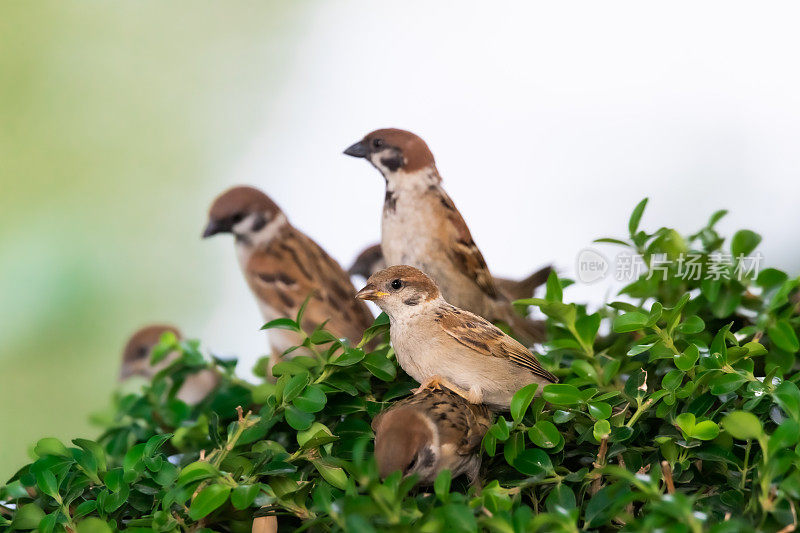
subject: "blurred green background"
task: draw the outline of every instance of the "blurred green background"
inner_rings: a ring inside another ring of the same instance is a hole
[[[208,202],[218,191],[220,170],[228,167],[243,143],[268,116],[263,92],[279,85],[301,4],[269,2],[46,2],[6,1],[0,5],[0,302],[0,479],[4,480],[26,461],[28,447],[43,435],[67,439],[95,434],[87,415],[104,409],[115,384],[121,345],[135,327],[153,321],[181,317],[182,324],[190,323],[222,290],[203,283],[228,258],[201,244],[199,236]]]

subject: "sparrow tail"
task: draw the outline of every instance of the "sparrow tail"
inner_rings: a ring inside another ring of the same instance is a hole
[[[553,267],[549,265],[538,270],[522,280],[512,280],[501,278],[495,278],[495,283],[500,291],[511,301],[531,297],[536,289],[546,282]]]

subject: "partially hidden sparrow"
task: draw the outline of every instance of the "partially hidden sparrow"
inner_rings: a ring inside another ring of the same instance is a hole
[[[124,347],[119,380],[123,381],[133,376],[141,376],[149,380],[153,378],[157,373],[173,363],[179,354],[175,352],[169,354],[155,365],[150,363],[153,348],[159,343],[162,336],[166,333],[171,333],[181,340],[181,333],[177,328],[168,325],[154,324],[142,328],[132,335]],[[219,383],[219,377],[214,371],[207,369],[187,376],[175,397],[190,405],[195,405],[201,402]]]
[[[465,473],[472,483],[477,480],[481,462],[478,450],[482,439],[491,424],[491,414],[487,406],[472,404],[445,387],[434,384],[418,393],[395,403],[387,410],[382,412],[373,420],[372,427],[375,433],[375,456],[380,475],[384,477],[399,469],[404,476],[417,475],[419,484],[432,484],[441,470],[450,469],[453,478]]]
[[[534,272],[522,280],[515,280],[499,277],[492,277],[498,291],[510,301],[528,298],[534,294],[535,290],[546,282],[552,268],[548,265]],[[349,269],[350,275],[362,277],[366,280],[373,274],[387,267],[380,244],[374,244],[361,251]]]
[[[424,141],[415,134],[400,129],[381,129],[372,132],[345,150],[344,154],[366,159],[381,172],[386,182],[386,188],[382,219],[382,252],[387,265],[408,264],[421,269],[433,278],[441,289],[446,299],[455,305],[491,320],[506,322],[521,340],[528,344],[544,340],[544,322],[530,320],[518,314],[507,297],[498,289],[484,259],[460,213],[441,185],[442,180],[436,167],[433,155]]]
[[[357,342],[375,319],[364,302],[353,300],[355,290],[346,272],[317,243],[290,224],[284,212],[263,192],[251,187],[239,186],[224,192],[212,203],[203,237],[205,238],[221,233],[230,233],[234,236],[237,256],[244,276],[255,297],[264,320],[268,322],[280,318],[295,318],[303,302],[310,297],[302,319],[302,327],[308,334],[324,322],[327,330],[337,337]],[[283,329],[270,330],[270,342],[273,353],[272,364],[287,350],[302,343],[302,338],[297,332]],[[304,350],[295,350],[292,355],[302,354]]]
[[[370,277],[366,286],[358,292],[357,298],[374,301],[389,317],[391,342],[401,367],[425,388],[432,383],[444,385],[473,403],[485,403],[494,409],[508,410],[514,392],[533,382],[542,385],[557,382],[557,378],[543,367],[528,349],[488,321],[470,312],[449,304],[442,296],[436,284],[419,269],[406,265],[388,267]]]

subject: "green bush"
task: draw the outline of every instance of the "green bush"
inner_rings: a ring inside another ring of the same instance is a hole
[[[521,307],[536,306],[548,317],[549,340],[539,359],[561,379],[536,394],[532,385],[516,393],[510,412],[499,416],[482,442],[483,464],[481,489],[442,473],[433,487],[416,487],[397,473],[381,482],[372,455],[371,419],[388,403],[407,394],[416,384],[398,369],[386,339],[387,321],[382,315],[364,338],[382,337],[384,342],[371,354],[334,338],[322,328],[309,334],[303,344],[315,353],[276,364],[277,383],[247,384],[233,377],[234,362],[204,362],[196,342],[164,337],[153,358],[178,349],[183,355],[139,393],[116,398],[113,421],[96,441],[75,439],[70,446],[46,437],[35,446],[36,461],[22,468],[0,491],[0,530],[81,531],[249,531],[254,516],[277,515],[280,529],[371,531],[567,531],[620,529],[624,531],[790,531],[797,522],[796,502],[800,499],[800,394],[795,355],[798,349],[797,279],[772,268],[738,279],[739,256],[753,253],[761,238],[753,232],[740,230],[726,246],[713,227],[725,212],[716,213],[705,228],[687,237],[664,227],[651,234],[638,229],[646,201],[633,210],[627,239],[600,239],[641,255],[650,267],[620,292],[627,297],[591,313],[583,305],[563,302],[562,289],[571,283],[552,274],[544,298],[517,302]],[[219,387],[201,404],[192,408],[174,397],[185,376],[209,367],[223,375]],[[719,279],[685,279],[679,259],[686,253],[694,253],[703,269]],[[264,327],[299,330],[300,318],[275,321]],[[733,264],[720,267],[711,254],[720,251],[733,255]],[[653,275],[659,253],[676,260]]]

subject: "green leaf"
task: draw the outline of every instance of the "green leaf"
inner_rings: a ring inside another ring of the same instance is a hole
[[[443,469],[437,476],[434,482],[434,490],[438,499],[444,503],[448,503],[452,477],[451,473],[449,469]]]
[[[309,372],[302,372],[291,377],[284,388],[283,395],[284,402],[290,402],[296,398],[305,388],[309,383],[311,378]]]
[[[346,474],[342,468],[332,463],[326,458],[312,460],[312,462],[317,470],[325,480],[333,486],[342,490],[346,489],[348,484]]]
[[[297,397],[292,401],[293,405],[302,411],[309,413],[315,413],[321,411],[325,406],[327,402],[327,398],[320,385],[312,385],[307,386],[300,396]]]
[[[714,422],[710,420],[704,420],[695,424],[691,436],[697,439],[706,441],[715,439],[719,434],[720,430],[718,425]]]
[[[630,217],[628,225],[629,233],[632,238],[635,235],[638,229],[640,221],[649,198],[645,198],[639,202],[634,209]]]
[[[231,496],[231,502],[235,509],[241,510],[250,507],[261,490],[260,484],[255,484],[253,485],[240,485],[233,489]]]
[[[77,438],[72,440],[72,443],[78,446],[84,450],[90,453],[94,456],[99,471],[105,471],[107,468],[106,454],[101,445],[96,442],[87,439]]]
[[[749,412],[741,411],[735,411],[725,416],[722,421],[723,428],[732,436],[737,439],[743,440],[758,439],[763,435],[763,428],[761,422],[756,416]]]
[[[614,331],[619,333],[629,332],[643,329],[649,320],[649,316],[641,312],[636,311],[617,316],[614,320],[613,327]]]
[[[212,484],[201,490],[193,500],[189,509],[189,515],[192,520],[198,520],[208,515],[226,502],[231,492],[231,487],[220,484]]]
[[[58,482],[52,471],[48,470],[40,470],[35,473],[37,485],[42,492],[58,500],[60,496],[58,492]]]
[[[593,435],[596,440],[600,441],[604,437],[610,435],[611,431],[610,423],[606,420],[597,420],[594,425],[593,430]]]
[[[569,517],[572,510],[576,508],[577,504],[575,495],[572,489],[565,483],[560,483],[555,485],[547,497],[545,504],[548,512],[567,517]]]
[[[166,434],[158,435],[151,437],[147,442],[143,451],[143,456],[148,457],[152,457],[161,446],[172,437],[172,433]]]
[[[516,392],[512,398],[510,405],[510,411],[512,418],[515,422],[519,422],[523,417],[535,395],[539,384],[533,383],[523,387]]]
[[[626,355],[631,356],[635,356],[645,352],[653,348],[655,345],[660,343],[660,341],[655,342],[650,342],[642,344],[634,344],[628,351]]]
[[[699,317],[695,315],[689,317],[682,323],[676,328],[680,333],[687,334],[696,334],[702,332],[705,328],[705,322]]]
[[[289,318],[280,318],[270,321],[260,328],[263,330],[274,329],[280,329],[289,330],[297,332],[301,332],[302,331],[297,322]]]
[[[731,241],[731,251],[735,260],[740,255],[747,256],[754,251],[762,239],[760,235],[750,230],[741,230],[735,233]]]
[[[99,518],[88,518],[77,524],[77,533],[111,533],[113,530],[107,522]]]
[[[611,405],[605,402],[591,402],[587,404],[589,415],[598,420],[603,419],[608,419],[612,413],[612,409]]]
[[[21,506],[14,515],[13,525],[16,529],[25,530],[36,529],[41,521],[45,516],[44,512],[36,503],[28,503]]]
[[[70,453],[61,441],[55,438],[43,438],[38,441],[34,449],[34,452],[39,458],[47,455],[52,455],[66,457],[71,457]]]
[[[695,344],[689,344],[685,350],[680,354],[674,356],[674,361],[677,368],[685,372],[693,368],[699,357],[699,350]]]
[[[790,381],[784,381],[776,387],[772,394],[775,401],[787,415],[796,420],[800,420],[800,390],[797,385]]]
[[[560,433],[554,424],[548,421],[540,420],[534,424],[534,426],[529,429],[528,436],[533,443],[542,448],[552,448],[558,445],[561,439]]]
[[[727,394],[738,390],[747,380],[747,378],[737,373],[729,373],[713,380],[710,390],[713,395],[720,395]]]
[[[777,321],[774,325],[768,328],[768,335],[771,341],[780,348],[791,353],[794,353],[800,350],[800,343],[794,330],[787,320],[783,319]]]
[[[302,411],[293,405],[287,405],[285,411],[285,418],[288,424],[294,429],[299,431],[308,429],[311,425],[315,418],[313,414]]]
[[[514,468],[526,475],[533,476],[553,471],[552,463],[548,455],[543,450],[536,448],[524,450],[514,459]]]
[[[449,531],[461,533],[464,532],[477,532],[477,523],[472,510],[467,505],[461,504],[450,504],[443,507],[443,511]]]
[[[367,354],[362,362],[363,366],[366,367],[369,372],[379,379],[387,382],[392,381],[395,379],[397,371],[395,365],[380,352],[373,352],[368,354]]]
[[[556,272],[552,270],[549,275],[546,284],[546,293],[545,300],[552,302],[562,302],[563,296],[562,288]]]
[[[542,397],[551,404],[560,405],[577,405],[583,403],[583,398],[579,389],[569,384],[550,384],[543,387]]]
[[[364,359],[365,355],[363,350],[356,348],[350,348],[340,353],[336,358],[329,360],[327,364],[344,367],[353,365]]]
[[[594,314],[583,316],[576,321],[576,329],[581,339],[588,345],[593,345],[601,322],[601,318],[599,313],[594,313]]]
[[[333,435],[329,428],[320,422],[314,422],[307,430],[299,431],[297,435],[297,441],[301,448],[310,448],[319,446],[337,440],[337,437]]]
[[[508,439],[510,432],[507,422],[503,416],[499,416],[497,422],[489,428],[489,432],[495,436],[499,441],[504,441]]]
[[[206,461],[196,461],[185,466],[181,471],[177,481],[178,485],[185,485],[193,482],[215,477],[221,475],[218,469],[210,463]]]

